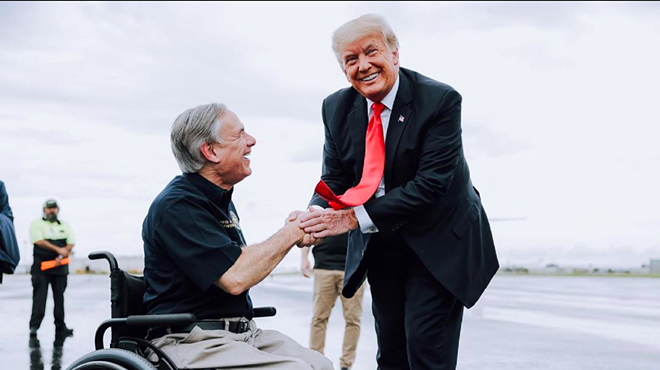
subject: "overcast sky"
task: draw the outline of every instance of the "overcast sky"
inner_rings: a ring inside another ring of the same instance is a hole
[[[257,141],[252,157],[253,175],[237,185],[234,198],[249,243],[260,242],[279,228],[289,211],[305,207],[319,178],[323,136],[320,107],[324,97],[348,85],[330,49],[331,32],[345,22],[371,11],[386,16],[400,40],[401,65],[453,86],[463,95],[463,142],[473,178],[490,218],[521,218],[525,220],[492,223],[498,252],[502,263],[547,263],[637,266],[660,256],[660,112],[660,47],[660,7],[658,3],[354,3],[110,3],[0,3],[0,179],[7,185],[24,263],[32,260],[28,236],[29,223],[40,216],[43,200],[54,196],[61,204],[61,218],[70,223],[77,237],[78,259],[94,250],[107,249],[119,255],[142,255],[141,223],[152,200],[179,171],[169,147],[169,128],[179,112],[199,104],[222,101],[235,111]],[[298,251],[292,251],[283,265],[297,266]]]

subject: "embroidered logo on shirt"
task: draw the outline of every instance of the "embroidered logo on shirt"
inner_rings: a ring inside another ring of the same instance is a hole
[[[238,230],[241,230],[241,228],[239,224],[239,220],[236,214],[232,211],[230,211],[230,217],[233,223]]]
[[[237,226],[233,221],[229,220],[220,220],[221,226],[225,228],[237,228]]]
[[[221,226],[228,229],[231,228],[236,228],[237,230],[241,230],[241,229],[237,215],[232,211],[231,210],[229,215],[231,219],[232,220],[220,220]]]

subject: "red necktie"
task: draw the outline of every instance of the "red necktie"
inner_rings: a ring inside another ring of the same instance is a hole
[[[343,195],[337,196],[327,185],[322,179],[315,188],[316,193],[322,198],[327,201],[332,208],[336,210],[351,207],[359,206],[365,203],[376,191],[383,177],[385,157],[385,150],[381,114],[385,106],[381,103],[373,103],[372,107],[374,111],[368,125],[365,144],[365,153],[362,177],[358,185],[347,190]]]

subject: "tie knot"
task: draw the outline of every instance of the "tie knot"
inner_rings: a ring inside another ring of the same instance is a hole
[[[383,104],[379,102],[375,102],[372,104],[372,108],[374,111],[374,115],[378,116],[381,114],[385,107],[384,104]]]

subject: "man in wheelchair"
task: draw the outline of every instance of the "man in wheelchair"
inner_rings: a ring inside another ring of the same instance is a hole
[[[264,242],[247,246],[240,227],[237,213],[231,199],[234,186],[252,173],[249,155],[257,140],[246,132],[239,118],[222,104],[207,104],[187,110],[176,119],[171,129],[171,147],[183,174],[174,178],[154,200],[143,223],[143,235],[145,258],[144,278],[147,286],[143,302],[148,315],[191,313],[198,319],[192,325],[150,328],[147,339],[171,358],[177,367],[187,369],[225,368],[278,369],[332,369],[332,363],[320,353],[304,347],[277,331],[259,329],[253,320],[254,312],[248,290],[264,279],[294,246],[306,236],[299,226],[300,220],[289,221],[278,231]]]

